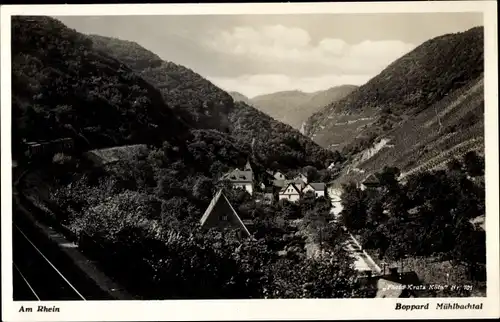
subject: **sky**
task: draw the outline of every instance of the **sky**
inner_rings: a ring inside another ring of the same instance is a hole
[[[397,14],[312,14],[290,15],[235,15],[145,16],[65,16],[55,17],[71,28],[83,33],[103,35],[136,42],[164,59],[190,68],[226,91],[237,91],[249,97],[286,90],[297,90],[312,92],[346,84],[361,85],[379,73],[392,62],[429,39],[449,33],[461,32],[483,24],[482,13],[401,13]]]

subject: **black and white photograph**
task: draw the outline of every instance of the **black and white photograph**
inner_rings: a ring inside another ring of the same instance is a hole
[[[485,152],[498,154],[498,146],[486,148],[485,136],[491,135],[484,126],[499,122],[488,118],[487,108],[498,110],[497,102],[485,104],[486,72],[498,72],[485,67],[485,17],[482,11],[281,13],[263,11],[228,14],[168,14],[168,10],[146,15],[105,12],[98,14],[10,14],[10,52],[2,57],[2,73],[9,73],[8,88],[2,79],[2,96],[9,90],[7,106],[2,98],[2,121],[8,114],[10,121],[2,124],[2,222],[7,199],[12,200],[11,245],[3,245],[12,249],[9,287],[17,318],[40,312],[58,314],[65,302],[188,300],[361,299],[393,299],[390,310],[428,310],[427,315],[453,309],[486,315],[481,300],[498,295],[498,256],[495,271],[488,271],[487,242],[490,232],[498,243],[498,230],[486,230],[486,218],[487,200],[488,188],[498,192],[498,181],[488,181],[498,171]],[[9,195],[4,198],[5,164],[10,164]],[[421,299],[441,298],[440,302],[419,301],[415,308],[407,303]],[[475,302],[453,302],[453,298],[480,300]]]

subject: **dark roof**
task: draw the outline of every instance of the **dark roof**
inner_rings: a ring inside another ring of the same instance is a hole
[[[324,191],[325,189],[325,183],[309,183],[308,185],[312,187],[315,191]]]
[[[285,180],[274,180],[273,183],[274,186],[279,187],[284,187],[285,185]]]
[[[245,165],[244,170],[246,170],[251,171],[252,169],[251,165],[249,160],[248,160]]]
[[[235,182],[252,182],[253,178],[253,172],[251,171],[244,171],[237,169],[225,174],[222,178],[222,179],[226,179]]]
[[[200,224],[203,226],[207,221],[211,215],[217,216],[216,209],[225,209],[219,206],[223,206],[230,209],[230,212],[239,224],[240,228],[244,230],[249,236],[251,235],[243,222],[229,201],[224,194],[221,188],[217,193],[212,199],[210,203],[205,212],[200,220]]]
[[[363,182],[364,185],[369,184],[373,185],[380,184],[380,182],[377,177],[373,174],[369,174],[371,175],[367,176]]]
[[[299,179],[294,179],[292,180],[285,180],[285,185],[287,185],[291,183],[292,184],[303,186],[307,185],[306,184],[303,180]]]
[[[86,156],[90,158],[103,164],[113,163],[122,160],[127,160],[132,159],[136,155],[141,154],[145,154],[149,151],[145,144],[139,144],[135,145],[121,146],[101,149],[91,150],[85,153]]]

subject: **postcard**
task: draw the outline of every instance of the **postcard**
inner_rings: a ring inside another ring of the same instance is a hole
[[[387,2],[383,3],[137,4],[107,5],[13,5],[1,7],[2,320],[9,321],[298,320],[454,318],[499,317],[498,94],[497,13],[495,1]]]

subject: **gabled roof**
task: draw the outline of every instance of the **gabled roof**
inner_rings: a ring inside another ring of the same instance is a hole
[[[275,171],[273,174],[274,177],[276,177],[276,175],[281,174],[286,180],[286,176],[283,172],[279,171]]]
[[[300,179],[305,178],[307,181],[307,175],[306,177],[303,173],[299,173],[293,177],[295,178],[293,179]]]
[[[135,145],[121,146],[101,149],[91,150],[85,153],[86,156],[90,157],[94,160],[99,162],[105,164],[116,162],[121,160],[125,160],[132,159],[136,155],[141,154],[145,154],[149,151],[145,144],[139,144]]]
[[[239,182],[252,182],[253,180],[253,172],[251,171],[243,171],[238,169],[234,169],[234,170],[227,173],[222,176],[222,180],[227,180]]]
[[[245,165],[244,170],[245,171],[252,171],[252,168],[249,160],[248,159]]]
[[[326,186],[325,183],[311,183],[307,184],[307,186],[311,186],[315,191],[324,191]]]
[[[300,193],[301,190],[293,183],[289,183],[289,184],[284,186],[280,191],[280,194],[284,194],[285,192],[290,186],[294,188],[297,194],[301,194]]]
[[[378,178],[373,174],[370,174],[370,175],[366,177],[364,181],[361,183],[366,184],[372,184],[372,185],[376,184],[380,184],[380,182]]]
[[[249,236],[251,235],[247,228],[227,198],[224,194],[222,189],[220,189],[211,201],[205,212],[200,220],[200,223],[203,227],[211,215],[217,215],[215,211],[217,207],[221,207],[221,206],[229,208],[230,212],[236,219],[241,229],[243,229]]]
[[[300,179],[295,179],[291,180],[285,180],[285,185],[287,185],[291,183],[296,185],[305,186],[306,184],[307,183]]]

